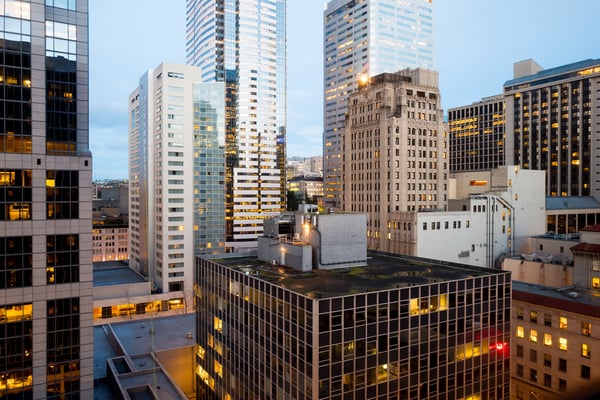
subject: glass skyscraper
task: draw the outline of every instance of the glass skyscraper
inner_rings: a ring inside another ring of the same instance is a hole
[[[225,173],[226,201],[225,213],[226,223],[226,239],[228,248],[238,250],[256,246],[256,240],[263,230],[263,218],[278,214],[282,210],[285,192],[285,170],[286,82],[286,6],[284,0],[187,0],[187,63],[200,67],[202,80],[206,82],[225,81],[226,131],[226,169]]]
[[[76,0],[0,0],[0,399],[78,399],[93,398],[92,266],[91,201],[92,157],[89,149],[88,120],[88,2]]]
[[[340,208],[340,196],[343,190],[342,174],[343,152],[342,133],[349,94],[358,88],[358,81],[386,72],[393,73],[405,68],[421,68],[432,69],[434,61],[433,42],[434,36],[432,0],[334,0],[327,3],[324,13],[324,136],[323,145],[325,206],[333,208]]]

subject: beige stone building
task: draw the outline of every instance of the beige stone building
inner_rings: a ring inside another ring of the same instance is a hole
[[[410,252],[400,244],[396,246],[388,241],[386,230],[390,224],[407,228],[395,236],[403,243],[409,242],[413,235],[407,227],[414,225],[416,212],[421,211],[445,209],[447,200],[447,145],[437,72],[423,69],[407,69],[394,73],[384,73],[373,77],[359,85],[359,90],[350,96],[343,139],[343,182],[342,209],[347,212],[368,213],[367,235],[369,248],[388,251],[392,245],[396,247],[398,252]]]

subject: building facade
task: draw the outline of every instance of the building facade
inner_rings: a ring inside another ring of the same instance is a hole
[[[394,74],[383,74],[370,78],[368,82],[349,97],[348,116],[341,139],[344,145],[342,209],[347,212],[368,213],[367,235],[370,249],[384,249],[379,242],[387,240],[386,234],[393,214],[403,214],[393,217],[396,221],[404,223],[406,219],[413,218],[408,214],[429,210],[445,210],[447,202],[448,163],[446,135],[438,83],[438,74],[434,71],[419,69],[407,69]]]
[[[155,69],[148,71],[140,80],[140,84],[129,97],[130,187],[130,266],[151,281],[157,290],[164,292],[183,291],[191,297],[193,282],[193,258],[195,254],[218,253],[225,251],[225,120],[224,87],[222,82],[202,83],[200,69],[193,66],[163,63]]]
[[[458,172],[488,170],[497,168],[506,165],[505,140],[505,106],[504,97],[500,95],[486,98],[467,106],[459,107],[448,110],[448,123],[449,161],[451,173]]]
[[[433,41],[433,3],[428,0],[410,0],[406,1],[390,0],[335,0],[327,2],[324,13],[324,125],[323,154],[326,206],[332,208],[341,208],[340,196],[343,190],[343,145],[342,138],[349,95],[358,88],[359,80],[387,72],[393,72],[406,68],[423,68],[432,69],[434,64]]]
[[[210,82],[216,81],[225,83],[226,127],[226,240],[229,248],[238,251],[256,247],[257,238],[262,234],[262,219],[276,215],[284,209],[285,197],[285,145],[286,111],[286,10],[285,0],[187,0],[187,62],[200,68],[201,81]]]
[[[2,115],[0,124],[0,398],[31,399],[93,398],[92,265],[91,219],[92,215],[92,157],[89,148],[88,121],[88,28],[87,1],[1,1],[0,8],[3,22],[0,26],[0,108]]]
[[[268,398],[321,399],[449,399],[509,399],[510,274],[502,271],[472,268],[455,264],[438,264],[411,257],[392,257],[370,252],[368,266],[327,270],[295,271],[282,265],[265,264],[247,257],[215,259],[197,258],[197,325],[196,378],[198,399],[264,399]]]
[[[600,201],[600,171],[594,162],[600,155],[597,149],[600,138],[600,125],[596,123],[597,115],[600,111],[600,101],[597,94],[600,89],[600,60],[591,59],[550,69],[530,68],[530,74],[518,75],[504,84],[504,93],[506,104],[506,130],[511,136],[507,138],[506,153],[506,162],[511,165],[517,165],[527,169],[538,169],[546,171],[546,196],[591,196]],[[530,60],[520,64],[535,64]]]

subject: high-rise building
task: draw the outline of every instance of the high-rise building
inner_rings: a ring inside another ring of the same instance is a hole
[[[451,399],[509,399],[510,273],[501,270],[483,269],[450,263],[438,263],[423,259],[369,253],[368,265],[345,268],[302,271],[279,265],[276,261],[267,264],[248,257],[224,258],[197,258],[197,315],[196,378],[198,398],[207,399]],[[342,246],[334,246],[327,254],[342,253]]]
[[[458,172],[490,170],[506,165],[506,160],[505,144],[506,140],[505,127],[505,105],[504,96],[499,95],[485,98],[468,106],[459,107],[448,110],[448,118],[449,130],[448,134],[449,148],[449,164],[451,173]]]
[[[341,198],[342,209],[347,212],[368,213],[367,235],[369,248],[390,251],[390,221],[396,221],[402,224],[413,222],[413,214],[419,211],[445,210],[447,202],[447,174],[448,168],[445,127],[438,84],[438,72],[420,69],[408,69],[394,73],[384,73],[371,78],[349,97],[348,115],[344,129],[340,136],[345,145],[343,155],[345,161],[343,165],[344,189]]]
[[[194,255],[225,251],[225,119],[224,84],[220,82],[202,83],[200,68],[166,62],[142,76],[138,86],[129,97],[130,186],[130,266],[151,280],[158,290],[165,292],[183,291],[187,300],[191,301]]]
[[[590,196],[600,201],[600,171],[596,168],[595,161],[600,155],[597,145],[600,141],[600,125],[593,121],[600,110],[600,101],[596,94],[600,84],[600,61],[592,59],[544,70],[530,59],[516,64],[515,77],[504,84],[504,93],[506,104],[506,130],[511,136],[507,138],[506,153],[506,163],[528,169],[540,169],[546,171],[546,196]]]
[[[216,81],[225,82],[226,126],[226,239],[228,248],[239,250],[256,246],[256,241],[263,231],[263,219],[277,214],[284,209],[285,195],[286,64],[286,6],[284,0],[187,0],[187,62],[200,68],[202,80],[206,82]]]
[[[0,2],[0,108],[2,112],[0,123],[0,398],[23,399],[93,398],[92,257],[91,221],[92,215],[92,157],[89,148],[88,125],[88,1],[14,0]]]
[[[324,13],[324,138],[323,142],[324,174],[326,207],[340,208],[340,196],[343,189],[342,173],[344,144],[341,136],[343,132],[348,96],[357,89],[359,79],[371,77],[386,72],[394,72],[406,68],[423,68],[432,69],[434,63],[433,40],[433,5],[431,0],[334,0],[327,3]]]

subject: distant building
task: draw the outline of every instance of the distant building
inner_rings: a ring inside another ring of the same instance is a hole
[[[277,263],[258,262],[254,257],[197,257],[197,325],[196,380],[199,399],[264,399],[268,398],[323,399],[353,398],[442,399],[453,398],[509,399],[510,274],[505,272],[415,258],[368,253],[368,265],[337,269],[302,271]]]
[[[506,158],[505,105],[504,96],[500,95],[486,98],[467,106],[459,107],[448,110],[448,135],[450,172],[457,172],[474,171],[495,169],[506,164]]]
[[[341,137],[345,144],[343,171],[344,182],[343,186],[342,209],[347,212],[365,212],[369,215],[368,236],[370,241],[377,241],[384,237],[390,213],[414,212],[426,210],[445,210],[447,201],[447,170],[446,137],[441,106],[437,72],[420,69],[407,69],[393,74],[387,73],[374,76],[349,97],[347,120],[344,131]],[[369,248],[376,248],[370,243]]]
[[[326,3],[324,14],[323,36],[324,60],[324,122],[323,153],[326,208],[342,208],[341,196],[343,192],[343,166],[348,160],[344,158],[344,146],[343,137],[348,109],[348,98],[359,87],[359,80],[369,78],[387,72],[393,72],[406,68],[421,68],[432,69],[434,64],[434,6],[431,0],[408,0],[400,2],[396,0],[333,0]]]
[[[218,253],[225,252],[226,223],[225,218],[225,121],[224,86],[223,82],[201,83],[201,69],[187,65],[163,63],[155,69],[148,71],[140,80],[139,85],[129,97],[130,178],[130,211],[129,215],[130,241],[130,266],[148,279],[163,293],[184,291],[191,301],[193,286],[193,262],[195,254]]]
[[[316,156],[307,158],[299,157],[292,157],[287,159],[286,166],[286,172],[288,180],[295,177],[300,176],[322,177],[323,169],[323,158],[320,156]]]
[[[96,211],[106,207],[114,208],[118,208],[119,212],[115,215],[121,215],[119,214],[127,215],[129,212],[129,185],[127,180],[110,180],[108,181],[97,181],[93,183],[94,187],[93,210]]]
[[[300,201],[312,202],[315,198],[318,203],[322,203],[323,195],[323,177],[297,176],[287,180],[287,190],[293,192]]]
[[[93,220],[92,233],[92,262],[121,261],[129,260],[129,232],[127,219],[120,217],[107,217]]]
[[[200,82],[222,82],[224,89],[222,98],[226,110],[224,116],[225,173],[221,178],[225,183],[226,240],[228,248],[234,251],[254,251],[257,239],[262,233],[262,222],[264,218],[277,215],[285,209],[286,107],[286,0],[257,0],[253,2],[201,0],[186,0],[186,42],[187,64],[199,67]]]

